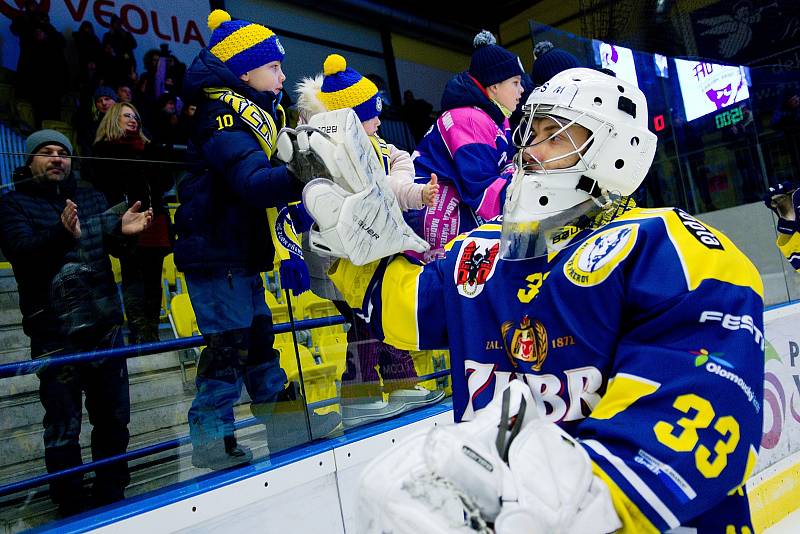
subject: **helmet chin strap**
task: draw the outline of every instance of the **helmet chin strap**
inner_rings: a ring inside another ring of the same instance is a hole
[[[582,174],[576,186],[576,190],[580,190],[585,192],[594,198],[600,197],[602,193],[601,189],[597,181]]]

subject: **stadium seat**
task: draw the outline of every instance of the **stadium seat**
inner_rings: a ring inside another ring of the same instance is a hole
[[[200,333],[196,318],[188,293],[182,293],[174,296],[170,301],[169,320],[176,338],[185,337],[191,337]],[[196,364],[198,358],[203,347],[199,347],[179,352],[179,364],[181,369],[184,385],[188,382],[186,367],[188,363]]]
[[[317,345],[322,362],[336,365],[336,376],[339,380],[346,368],[347,342],[346,335],[343,332],[339,333],[322,335]]]
[[[170,252],[164,259],[162,265],[162,279],[166,280],[171,288],[176,286],[177,270],[174,263],[174,254]]]
[[[199,333],[195,315],[188,293],[182,293],[174,296],[171,301],[170,308],[170,321],[174,330],[176,337],[190,337]]]
[[[119,259],[113,256],[109,256],[109,260],[110,259],[115,282],[116,284],[120,284],[122,280],[121,275],[121,265]]]
[[[77,146],[77,139],[75,131],[70,124],[62,121],[52,120],[42,120],[42,129],[51,129],[59,132],[65,135],[69,139],[73,146]]]
[[[332,363],[316,363],[311,353],[306,347],[298,346],[298,351],[302,368],[303,380],[307,402],[312,403],[337,398],[336,381],[338,377],[336,373],[338,367]],[[297,356],[291,343],[276,343],[275,347],[280,353],[281,366],[286,373],[289,381],[300,382],[300,376],[297,363]],[[314,411],[321,414],[338,410],[338,403]]]
[[[16,114],[19,121],[25,124],[31,132],[35,127],[35,121],[32,102],[27,101],[17,100],[16,105]]]

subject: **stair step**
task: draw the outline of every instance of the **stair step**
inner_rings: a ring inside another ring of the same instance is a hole
[[[0,309],[12,309],[14,308],[19,309],[19,295],[17,291],[0,291]]]
[[[128,450],[132,450],[174,439],[189,434],[188,425],[184,423],[150,431],[131,436]],[[26,479],[46,473],[43,457],[8,464],[0,467],[0,480],[4,484]],[[241,403],[234,407],[234,413],[237,420],[245,419],[252,415],[247,404]],[[152,462],[160,456],[174,454],[174,449],[146,457],[131,462],[131,466],[147,462]],[[91,462],[91,451],[88,443],[82,443],[82,457],[84,462]],[[254,426],[237,432],[237,437],[244,436],[264,427]],[[0,510],[4,502],[0,498]]]
[[[184,445],[176,449],[167,451],[131,462],[131,482],[126,491],[126,496],[130,498],[180,482],[193,479],[208,474],[211,470],[194,468],[191,464],[191,445]],[[0,501],[0,532],[14,533],[51,523],[58,519],[56,508],[49,499],[45,487],[33,489],[23,498],[12,496]],[[250,447],[256,460],[264,458],[270,451],[259,434],[261,430],[257,427],[251,427],[237,433],[240,443]],[[149,436],[150,442],[131,443],[131,448],[175,438],[167,433],[173,430],[163,430]],[[19,478],[26,478],[42,472],[31,472]]]
[[[0,413],[4,414],[0,421],[0,432],[42,423],[41,422],[45,413],[38,396],[39,381],[34,374],[2,380],[0,384],[12,383],[21,389],[25,387],[27,391],[19,391],[17,395],[0,398]],[[130,402],[134,409],[139,405],[155,399],[172,397],[177,393],[185,393],[183,375],[179,368],[139,374],[130,376],[129,381]],[[88,417],[85,409],[83,409],[84,418]]]
[[[137,435],[159,429],[177,426],[186,426],[187,413],[193,399],[194,395],[181,392],[171,397],[157,399],[132,406],[131,411],[131,421],[128,426],[131,435]],[[41,422],[15,428],[0,435],[0,466],[43,457],[43,443],[42,438],[43,430]],[[90,444],[91,427],[87,417],[83,417],[80,439],[81,446],[86,446]]]
[[[5,273],[0,277],[0,291],[5,292],[14,292],[18,291],[18,286],[15,278],[12,271],[8,270],[9,275]]]
[[[12,352],[16,349],[18,354],[24,351],[20,349],[27,349],[30,345],[30,339],[23,331],[21,325],[10,326],[6,326],[0,327],[0,350],[7,352]],[[19,357],[10,360],[12,361],[20,359]]]
[[[18,307],[16,308],[9,308],[0,308],[0,326],[21,326],[22,322],[22,314]]]

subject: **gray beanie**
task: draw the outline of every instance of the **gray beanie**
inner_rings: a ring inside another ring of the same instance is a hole
[[[67,137],[58,131],[49,129],[45,129],[34,132],[26,139],[25,146],[26,153],[28,154],[27,163],[30,163],[33,154],[43,146],[50,145],[59,145],[66,149],[71,156],[73,152],[73,148],[71,143]]]

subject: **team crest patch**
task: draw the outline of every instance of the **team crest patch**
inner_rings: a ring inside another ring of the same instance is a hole
[[[601,232],[592,237],[578,247],[566,263],[563,270],[567,278],[576,285],[584,287],[594,286],[604,281],[623,260],[627,257],[636,241],[638,232],[638,224],[632,224],[612,228]]]
[[[459,294],[468,298],[475,298],[481,293],[486,282],[490,279],[494,272],[500,247],[498,241],[492,239],[470,238],[461,249],[456,263],[455,280]]]
[[[516,368],[519,364],[516,360],[531,363],[533,371],[540,371],[548,352],[548,339],[547,332],[543,324],[535,319],[532,323],[527,315],[522,318],[521,322],[517,325],[512,321],[506,321],[501,326],[502,338],[506,352],[512,364]]]

